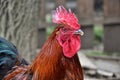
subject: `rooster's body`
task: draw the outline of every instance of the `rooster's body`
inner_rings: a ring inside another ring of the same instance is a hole
[[[42,48],[40,52],[34,61],[30,66],[21,66],[14,68],[14,70],[9,73],[4,79],[5,80],[83,80],[83,74],[82,70],[77,54],[76,54],[79,49],[81,45],[80,44],[80,38],[78,34],[81,34],[79,29],[80,27],[80,25],[78,24],[74,26],[76,28],[70,27],[72,28],[68,28],[71,26],[67,25],[66,25],[68,22],[65,24],[62,24],[62,21],[61,21],[58,26],[53,32],[48,39]],[[54,15],[54,21],[56,24],[55,19],[58,20],[60,18],[64,19],[63,18],[59,16],[59,14],[65,17],[65,15],[69,17],[70,17],[71,14],[71,17],[74,19],[72,20],[77,19],[73,13],[71,12],[67,12],[63,7],[59,7]],[[75,24],[78,23],[76,20]],[[57,17],[58,19],[55,18]],[[66,15],[65,13],[66,11]]]
[[[16,48],[12,43],[1,37],[0,38],[0,80],[5,76],[8,72],[9,71],[11,70],[13,66],[17,65],[21,65],[22,64],[27,65],[27,63],[23,58],[19,57],[19,56],[18,52]]]

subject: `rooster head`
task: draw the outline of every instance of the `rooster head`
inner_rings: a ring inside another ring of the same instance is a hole
[[[64,56],[68,57],[69,58],[73,57],[77,52],[80,48],[81,47],[81,43],[80,36],[78,35],[83,35],[83,33],[81,29],[79,28],[81,27],[79,23],[78,24],[78,20],[74,13],[70,10],[72,9],[69,9],[68,11],[62,6],[57,7],[59,8],[55,8],[57,9],[53,11],[52,17],[53,23],[55,23],[62,26],[60,27],[59,31],[55,34],[57,34],[56,38],[61,46],[62,46]]]

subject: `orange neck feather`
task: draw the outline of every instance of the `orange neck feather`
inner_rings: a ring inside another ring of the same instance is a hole
[[[60,27],[56,28],[54,32],[51,35],[46,42],[38,55],[31,66],[29,70],[30,70],[33,75],[33,80],[57,80],[55,79],[60,80],[83,80],[83,74],[81,66],[79,62],[79,60],[77,54],[71,58],[67,58],[64,56],[63,55],[62,47],[61,47],[56,38],[56,36],[57,32]]]
[[[33,74],[33,79],[36,80],[40,79],[41,80],[55,80],[52,78],[56,78],[57,80],[56,76],[57,78],[56,74],[58,74],[60,77],[59,73],[56,73],[60,71],[57,71],[59,66],[57,66],[61,64],[59,63],[62,55],[61,52],[62,54],[62,49],[57,40],[56,39],[56,35],[57,29],[56,29],[49,38],[44,45],[37,57],[34,61],[32,65],[31,66],[31,70],[34,75]]]

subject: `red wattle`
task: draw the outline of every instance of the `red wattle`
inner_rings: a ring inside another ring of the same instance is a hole
[[[72,36],[66,39],[65,38],[65,42],[63,39],[62,41],[60,37],[64,37],[63,36],[59,36],[57,39],[62,47],[64,56],[65,56],[69,58],[73,57],[77,52],[80,48],[81,47],[81,43],[80,38],[78,35],[72,35]]]

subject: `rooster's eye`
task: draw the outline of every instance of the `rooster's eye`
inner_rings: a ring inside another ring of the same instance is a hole
[[[67,31],[67,29],[63,27],[62,29],[63,31]]]
[[[67,32],[72,30],[68,28],[64,28],[63,26],[62,31]]]

